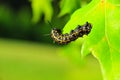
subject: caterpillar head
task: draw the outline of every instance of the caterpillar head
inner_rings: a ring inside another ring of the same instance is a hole
[[[51,34],[55,33],[53,34],[57,33],[55,34],[61,34],[61,30],[56,28],[54,28],[51,30]]]
[[[62,34],[61,30],[56,28],[53,28],[51,31],[51,37],[54,39]]]

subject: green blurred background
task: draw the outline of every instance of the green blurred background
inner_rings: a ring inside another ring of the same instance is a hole
[[[51,36],[45,36],[45,35],[50,33],[51,29],[49,24],[44,22],[44,15],[42,15],[42,18],[36,23],[32,23],[32,18],[33,14],[32,13],[31,2],[27,0],[0,0],[0,80],[102,80],[102,77],[98,61],[93,57],[94,56],[88,55],[83,61],[82,59],[83,62],[77,64],[73,61],[67,56],[63,55],[65,54],[61,51],[63,47],[56,44],[55,45],[50,37]],[[61,17],[57,17],[60,11],[59,6],[59,1],[61,0],[55,0],[53,1],[52,2],[53,9],[54,11],[53,16],[51,22],[55,27],[62,29],[63,27],[69,19],[70,18],[70,14],[65,15]],[[89,2],[89,0],[82,0],[82,4]]]

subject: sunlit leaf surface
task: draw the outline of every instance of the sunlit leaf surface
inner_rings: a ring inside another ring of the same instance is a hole
[[[84,36],[84,41],[81,38],[70,44],[71,45],[77,46],[78,48],[82,44],[81,50],[82,57],[86,56],[87,55],[91,52],[97,58],[100,63],[104,79],[105,80],[120,80],[120,45],[120,35],[119,37],[120,29],[120,11],[120,7],[118,4],[120,1],[116,0],[115,1],[109,0],[111,1],[103,0],[92,0],[87,6],[80,9],[74,12],[71,18],[65,26],[63,30],[64,30],[64,33],[68,32],[69,33],[71,29],[73,29],[78,25],[83,25],[87,21],[92,24],[92,30],[88,36]],[[71,52],[73,54],[76,49],[76,47],[75,48],[75,49],[73,48]],[[68,48],[70,48],[66,50],[71,50],[71,47],[66,47]],[[77,50],[80,51],[80,50],[81,49]],[[117,6],[116,4],[117,2]],[[82,41],[83,41],[82,43],[81,42]]]

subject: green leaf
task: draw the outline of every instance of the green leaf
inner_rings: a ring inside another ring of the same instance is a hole
[[[106,25],[109,25],[107,26],[106,27],[106,34],[109,42],[110,48],[111,46],[114,50],[115,49],[120,52],[120,35],[119,37],[120,29],[120,23],[119,25],[120,21],[120,15],[119,17],[120,13],[120,6],[115,6],[111,4],[109,4],[108,7],[106,14],[107,14],[106,17],[107,17],[106,20]]]
[[[104,79],[105,80],[113,80],[112,71],[112,62],[111,58],[110,49],[108,44],[106,38],[104,38],[100,41],[99,42],[99,43],[93,47],[92,54],[97,58],[100,63],[103,75]]]
[[[110,3],[105,7],[107,8],[106,13],[107,14],[106,17],[106,25],[107,25],[105,29],[106,29],[106,35],[108,43],[110,48],[110,52],[112,63],[112,68],[113,72],[114,80],[119,80],[120,78],[120,67],[119,69],[120,65],[120,35],[119,37],[120,29],[120,23],[119,25],[120,21],[120,15],[119,17],[120,13],[120,6],[118,6],[114,5]]]
[[[118,5],[120,4],[120,0],[108,0],[109,2],[113,4]]]
[[[92,30],[88,36],[83,36],[84,40],[83,45],[82,43],[81,53],[83,57],[87,55],[91,52],[97,59],[100,63],[104,80],[120,80],[120,45],[120,35],[119,37],[120,29],[120,6],[115,4],[113,4],[117,1],[116,3],[120,2],[116,0],[112,3],[111,0],[94,0],[87,5],[87,6],[75,11],[71,17],[71,18],[65,26],[63,30],[63,33],[68,33],[78,25],[83,25],[87,21],[92,24]],[[79,42],[83,40],[81,38],[69,44],[75,44],[73,45],[79,47],[80,47],[81,43]],[[75,48],[74,50],[72,49],[71,53],[73,53],[75,52],[73,51],[77,49],[75,46]],[[69,50],[71,50],[70,47]]]
[[[78,8],[80,8],[80,0],[61,0],[60,4],[60,8],[61,10],[59,14],[59,16],[62,16],[66,14],[71,13],[77,9]]]
[[[75,43],[71,43],[71,44],[65,46],[61,49],[60,50],[60,55],[62,53],[66,56],[74,63],[78,65],[79,65],[83,64],[83,60],[81,59],[80,50],[82,45],[79,45],[79,48],[78,45],[77,47]],[[82,43],[84,39],[82,39],[77,41],[79,41],[79,43]],[[73,51],[73,52],[72,53],[72,51]]]
[[[44,18],[44,19],[46,22],[51,20],[53,13],[53,9],[51,4],[51,0],[31,0],[31,3],[33,15],[32,21],[35,23],[39,21],[41,19],[42,15],[43,13],[45,17]]]
[[[96,44],[101,40],[104,35],[104,30],[103,32],[104,28],[105,21],[103,20],[105,20],[104,13],[105,15],[104,10],[104,6],[99,0],[95,0],[93,1],[87,5],[87,6],[80,9],[74,12],[74,13],[71,17],[71,18],[67,24],[65,26],[63,30],[63,33],[70,32],[70,30],[74,29],[77,25],[85,24],[86,21],[90,22],[93,26],[91,33],[87,36],[89,37],[84,36],[84,38],[86,38],[83,45],[82,50],[82,54],[85,55],[85,54],[87,55],[89,53],[90,49],[90,47]],[[77,47],[78,46],[80,45],[78,40],[77,40],[73,43],[77,43]],[[98,19],[99,21],[99,22],[97,21]],[[102,31],[102,32],[100,31],[101,29]],[[100,13],[97,13],[98,12]],[[96,33],[97,31],[97,34]],[[96,37],[97,36],[97,39]]]

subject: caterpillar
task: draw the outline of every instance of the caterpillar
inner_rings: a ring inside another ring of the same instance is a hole
[[[82,37],[84,35],[88,35],[90,32],[92,28],[92,25],[90,23],[86,22],[85,24],[81,26],[79,24],[73,31],[72,29],[68,35],[68,33],[62,34],[62,33],[61,29],[53,28],[51,31],[51,37],[54,41],[55,42],[59,44],[67,44],[71,42],[72,41],[74,41],[80,37]]]

